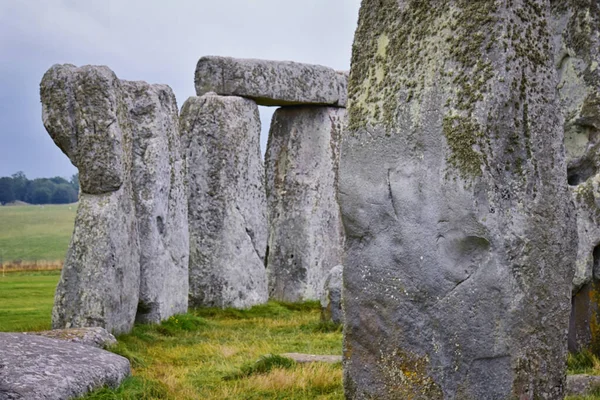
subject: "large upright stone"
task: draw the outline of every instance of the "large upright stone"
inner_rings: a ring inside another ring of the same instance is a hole
[[[41,84],[44,124],[55,142],[80,171],[81,191],[74,232],[56,294],[53,315],[53,328],[89,327],[100,326],[115,334],[130,331],[136,317],[142,322],[157,322],[187,310],[189,246],[187,220],[187,198],[184,186],[185,166],[180,147],[177,104],[171,89],[164,85],[149,85],[144,82],[120,81],[108,67],[55,65],[45,74]]]
[[[189,189],[190,262],[190,305],[244,308],[267,301],[267,284],[265,268],[265,254],[267,234],[266,213],[266,201],[264,187],[264,170],[259,147],[260,123],[257,105],[253,101],[237,97],[223,97],[210,93],[200,97],[190,97],[182,107],[180,122],[183,143],[187,153]]]
[[[266,173],[269,227],[267,266],[270,297],[281,301],[319,300],[322,293],[324,281],[328,272],[342,261],[344,237],[337,197],[337,175],[341,134],[346,122],[346,110],[341,108],[305,107],[286,107],[278,109],[273,116],[266,156]]]
[[[558,92],[564,117],[565,134],[568,168],[568,181],[571,188],[577,212],[578,232],[578,251],[573,288],[574,295],[569,340],[570,351],[578,351],[586,348],[591,349],[600,354],[600,333],[597,328],[600,321],[599,301],[600,269],[600,252],[597,246],[600,242],[600,134],[600,71],[598,67],[600,60],[600,6],[594,1],[577,2],[569,1],[559,1],[554,3],[552,25],[555,37],[554,60],[559,72]]]
[[[251,59],[239,59],[227,57],[205,56],[198,61],[195,73],[195,80],[196,92],[198,97],[212,91],[220,95],[230,95],[250,98],[260,105],[275,106],[298,105],[302,104],[325,105],[345,107],[347,100],[347,74],[343,72],[338,72],[328,67],[287,61],[274,61]]]
[[[405,0],[363,0],[354,44],[349,86],[349,127],[342,145],[339,194],[347,241],[344,277],[345,340],[344,345],[345,392],[349,399],[562,399],[565,383],[566,338],[577,236],[575,215],[568,191],[560,107],[556,94],[557,77],[553,61],[549,1],[442,1],[435,4]]]
[[[80,171],[81,190],[74,231],[56,292],[52,320],[53,328],[63,328],[101,326],[113,333],[127,332],[132,328],[137,310],[140,280],[139,241],[130,174],[132,163],[132,135],[127,106],[124,100],[121,83],[108,67],[85,66],[80,68],[70,65],[55,65],[47,71],[40,83],[44,125],[55,142]]]
[[[165,85],[150,85],[145,82],[121,81],[128,107],[133,137],[133,162],[131,171],[140,243],[140,294],[136,320],[145,323],[157,323],[175,314],[188,312],[188,277],[189,247],[187,195],[184,185],[185,181],[185,164],[180,143],[177,102],[171,88]]]

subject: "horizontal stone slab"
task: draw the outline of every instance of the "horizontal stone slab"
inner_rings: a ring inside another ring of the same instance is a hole
[[[130,373],[130,362],[123,357],[91,346],[38,336],[13,333],[0,333],[0,400],[61,400],[79,397],[91,391],[105,386],[116,388]]]
[[[118,343],[117,342],[116,338],[105,329],[101,327],[86,327],[84,328],[58,329],[47,331],[29,332],[25,332],[25,334],[39,336],[92,346],[99,348],[107,348]]]
[[[232,95],[253,99],[258,105],[273,106],[303,105],[325,105],[341,107],[345,107],[347,102],[347,87],[348,73],[336,71],[328,67],[287,61],[275,61],[252,59],[242,59],[226,57],[206,56],[198,61],[195,73],[195,84],[197,96],[201,96],[209,92],[214,92],[220,95]]]
[[[280,355],[283,357],[289,358],[300,364],[317,362],[328,363],[333,364],[342,362],[342,355],[316,355],[297,353],[285,353]]]

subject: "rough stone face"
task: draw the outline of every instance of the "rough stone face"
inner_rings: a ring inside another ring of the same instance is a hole
[[[175,314],[188,312],[188,275],[189,247],[187,197],[184,185],[185,179],[185,162],[183,158],[179,134],[178,111],[176,100],[172,91],[167,85],[150,85],[145,82],[134,82],[122,81],[122,85],[131,123],[133,138],[133,150],[132,179],[140,246],[140,293],[136,321],[144,323],[157,323]]]
[[[331,321],[337,324],[343,324],[342,294],[343,282],[342,283],[343,265],[337,265],[331,269],[325,281],[324,290],[321,296],[321,319],[324,321]]]
[[[567,377],[567,382],[566,395],[571,396],[594,396],[600,388],[600,376],[584,375],[571,375]]]
[[[561,1],[554,4],[552,26],[554,30],[555,42],[554,61],[559,73],[558,92],[564,117],[565,143],[567,152],[568,178],[577,212],[578,232],[578,251],[573,288],[574,296],[569,338],[569,347],[571,351],[578,351],[584,348],[593,348],[596,352],[600,351],[599,333],[592,328],[598,324],[598,279],[600,278],[599,261],[600,251],[597,246],[600,242],[600,136],[600,71],[597,66],[600,59],[600,6],[594,2],[579,2]]]
[[[70,65],[55,65],[47,71],[40,83],[44,125],[55,142],[80,171],[81,190],[74,231],[56,292],[53,313],[53,328],[63,328],[100,326],[115,334],[130,331],[134,321],[138,302],[140,268],[138,234],[130,175],[132,160],[132,137],[126,104],[123,98],[121,83],[108,67],[85,66],[80,68]]]
[[[183,143],[187,153],[189,192],[190,261],[190,305],[244,308],[267,301],[267,285],[265,267],[265,256],[267,232],[263,165],[259,148],[260,122],[257,105],[253,101],[237,97],[223,97],[210,93],[200,97],[190,97],[182,107],[180,122]]]
[[[201,96],[209,92],[215,92],[220,95],[230,95],[250,98],[260,105],[279,106],[307,104],[314,105],[327,105],[345,107],[347,99],[347,74],[323,66],[284,61],[274,61],[251,59],[239,59],[227,57],[205,56],[198,61],[195,74],[196,95]]]
[[[566,339],[577,238],[575,215],[568,190],[560,104],[556,96],[557,76],[552,57],[549,1],[443,1],[432,8],[428,2],[363,0],[355,39],[349,85],[349,130],[345,133],[341,154],[339,195],[347,242],[344,269],[344,363],[346,396],[350,399],[563,399],[565,384]]]
[[[266,156],[267,195],[269,215],[269,234],[267,264],[270,297],[279,300],[288,301],[319,300],[323,289],[323,284],[329,270],[342,262],[344,236],[336,193],[341,133],[346,123],[346,109],[304,106],[300,107],[286,107],[278,109],[273,116]]]
[[[25,332],[25,334],[39,336],[82,344],[99,348],[105,349],[118,343],[115,337],[103,328],[99,327],[91,327],[89,328],[63,329],[59,329],[47,331],[31,332]]]
[[[61,400],[78,397],[104,386],[115,388],[130,374],[130,365],[128,360],[115,354],[90,346],[42,337],[11,333],[0,333],[0,400]]]

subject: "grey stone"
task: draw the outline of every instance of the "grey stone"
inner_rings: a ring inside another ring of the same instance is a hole
[[[131,174],[132,178],[140,245],[140,293],[136,321],[144,323],[157,323],[175,314],[188,312],[188,278],[189,246],[187,196],[184,185],[185,179],[185,162],[183,158],[179,134],[178,110],[175,95],[167,85],[151,85],[145,82],[121,82],[129,112],[133,137],[133,161]]]
[[[580,375],[571,375],[567,376],[567,380],[566,395],[571,396],[578,396],[595,395],[600,389],[600,376],[586,375],[582,374]]]
[[[329,270],[342,262],[344,236],[337,196],[337,175],[341,134],[346,122],[346,110],[337,108],[300,106],[279,108],[274,114],[265,158],[269,223],[267,269],[269,277],[269,293],[271,298],[284,301],[319,300],[322,293],[324,281]]]
[[[0,400],[61,400],[78,397],[104,386],[115,388],[130,374],[130,365],[128,360],[115,354],[90,346],[42,337],[10,333],[0,333]]]
[[[324,290],[321,296],[321,319],[324,321],[330,321],[340,325],[344,322],[342,304],[342,298],[343,280],[342,282],[343,269],[343,265],[337,265],[331,269],[325,280]]]
[[[257,105],[251,100],[235,97],[223,97],[210,93],[200,97],[191,97],[184,104],[181,112],[180,125],[188,165],[190,248],[190,305],[244,308],[267,301],[267,285],[265,267],[265,256],[267,232],[264,181],[264,170],[259,147],[260,123]]]
[[[41,83],[41,94],[44,125],[56,143],[80,171],[81,189],[74,231],[56,292],[52,321],[53,329],[100,326],[114,333],[128,332],[133,325],[138,303],[140,269],[138,235],[130,174],[132,162],[132,137],[126,104],[123,98],[121,84],[113,72],[106,67],[85,66],[80,68],[69,65],[54,65],[44,76]]]
[[[227,57],[205,56],[198,61],[195,73],[196,94],[200,96],[210,92],[215,92],[220,95],[230,95],[251,98],[260,105],[273,106],[298,105],[302,104],[317,105],[327,105],[345,107],[347,99],[347,74],[323,66],[284,61],[275,61],[251,59],[239,59]]]
[[[296,353],[285,353],[280,355],[283,357],[289,358],[300,364],[312,363],[319,362],[332,364],[341,363],[342,361],[342,356],[334,355],[316,355]]]
[[[449,1],[432,8],[424,2],[364,0],[354,43],[349,85],[349,129],[345,134],[341,152],[339,196],[347,242],[344,264],[344,385],[347,399],[562,399],[564,395],[568,320],[577,241],[576,219],[567,184],[567,164],[563,143],[562,116],[556,89],[558,79],[551,55],[550,2],[536,1],[510,4],[506,1]]]
[[[30,335],[40,336],[87,345],[99,348],[106,349],[118,343],[115,337],[103,328],[99,327],[91,327],[89,328],[59,329],[47,331],[29,332],[25,332],[25,334]]]

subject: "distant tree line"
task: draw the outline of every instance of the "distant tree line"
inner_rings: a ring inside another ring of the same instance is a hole
[[[62,177],[44,178],[29,180],[23,172],[18,172],[9,177],[0,177],[0,204],[5,204],[17,201],[21,201],[33,204],[64,204],[76,202],[78,200],[79,186],[79,177],[77,173],[68,180]]]

